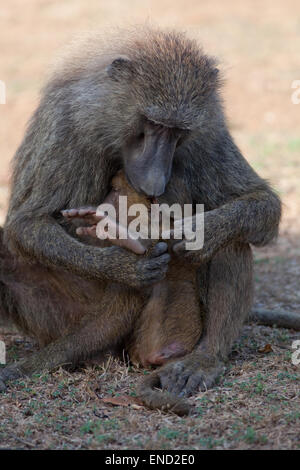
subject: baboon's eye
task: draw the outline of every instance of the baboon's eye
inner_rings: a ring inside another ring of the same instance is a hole
[[[138,140],[143,140],[145,136],[144,133],[145,132],[141,132],[138,136]]]
[[[189,134],[189,132],[185,132],[181,131],[180,134],[181,134],[178,139],[177,142],[176,147],[178,147],[182,145],[186,140]]]
[[[176,147],[178,147],[184,142],[185,138],[184,137],[180,137],[177,141]]]

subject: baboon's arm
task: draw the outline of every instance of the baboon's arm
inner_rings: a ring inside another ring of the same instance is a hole
[[[276,195],[270,190],[254,192],[236,199],[216,209],[209,211],[204,214],[204,245],[202,249],[193,251],[186,251],[185,256],[195,262],[199,263],[210,260],[218,250],[234,242],[249,243],[258,246],[263,246],[277,236],[280,217],[280,202]],[[174,244],[174,251],[177,253],[185,251],[185,241]]]
[[[62,267],[80,276],[90,279],[111,280],[135,287],[160,280],[165,275],[170,257],[166,252],[168,246],[164,243],[158,243],[151,253],[148,258],[143,258],[118,247],[100,248],[82,244],[66,232],[55,219],[48,216],[36,218],[27,218],[20,223],[10,223],[6,228],[6,240],[12,239],[14,244],[13,249],[26,258],[32,258],[49,267]]]
[[[281,205],[278,197],[270,190],[261,190],[241,197],[219,208],[209,212],[204,217],[204,221],[205,225],[204,230],[205,235],[204,244],[204,250],[209,256],[216,252],[216,249],[226,246],[234,241],[252,244],[258,246],[264,246],[277,236],[281,210]]]
[[[243,196],[232,201],[219,208],[214,210],[207,214],[207,223],[211,230],[213,229],[212,225],[218,226],[223,244],[227,244],[233,241],[248,243],[258,246],[264,246],[273,239],[277,235],[281,212],[281,204],[279,198],[270,190],[259,190]]]
[[[82,244],[67,233],[57,219],[62,209],[93,204],[103,201],[108,190],[111,179],[119,166],[108,152],[104,152],[98,140],[104,145],[97,125],[97,136],[91,136],[87,130],[90,124],[82,120],[78,123],[76,109],[73,105],[78,99],[77,88],[73,89],[74,82],[72,80],[60,85],[52,83],[45,90],[39,106],[32,119],[22,143],[15,155],[12,182],[12,188],[7,218],[4,229],[4,242],[13,254],[32,262],[39,262],[46,266],[54,268],[60,267],[89,279],[110,280],[123,283],[128,286],[139,287],[161,280],[166,274],[170,257],[167,253],[167,244],[161,244],[147,257],[142,258],[119,247],[98,248]],[[101,118],[101,108],[97,112]],[[96,87],[101,89],[101,83]]]
[[[235,242],[249,243],[258,246],[264,246],[277,236],[281,212],[281,201],[265,181],[258,176],[243,157],[227,133],[225,141],[217,147],[219,153],[211,155],[209,161],[206,156],[200,156],[194,169],[199,173],[199,181],[193,190],[193,200],[199,204],[204,204],[204,245],[202,249],[193,251],[188,251],[184,254],[192,261],[201,263],[210,260],[218,250]],[[186,246],[184,241],[174,245],[174,252],[184,252]]]

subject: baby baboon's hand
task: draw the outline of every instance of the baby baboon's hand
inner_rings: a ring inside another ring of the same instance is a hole
[[[166,243],[159,241],[151,251],[148,256],[137,255],[121,248],[109,248],[109,250],[113,250],[110,256],[111,266],[107,273],[107,277],[112,280],[119,282],[132,287],[139,288],[156,283],[164,279],[168,269],[168,264],[170,260],[170,256],[167,252],[168,247]]]
[[[160,368],[157,372],[160,377],[161,385],[163,389],[173,394],[181,396],[188,396],[200,390],[204,391],[209,388],[211,388],[224,369],[224,364],[217,359],[203,352],[195,350],[190,354],[179,360],[167,363],[166,365]]]
[[[67,209],[60,212],[66,220],[73,222],[72,221],[80,220],[90,225],[89,226],[77,227],[76,231],[77,235],[82,236],[89,236],[95,238],[97,237],[96,231],[97,223],[101,220],[101,216],[96,215],[97,208],[92,206],[87,207],[77,208]]]
[[[92,225],[97,224],[101,218],[102,217],[97,216],[96,213],[97,208],[95,207],[90,206],[88,207],[76,208],[68,209],[61,211],[61,213],[67,220],[71,221],[76,219],[80,219]]]

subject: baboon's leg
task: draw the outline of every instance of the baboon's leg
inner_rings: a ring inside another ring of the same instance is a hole
[[[24,376],[28,376],[46,370],[51,370],[61,365],[75,364],[88,358],[97,352],[104,351],[118,344],[124,337],[128,335],[132,328],[139,310],[142,308],[139,301],[128,304],[127,310],[115,312],[108,308],[90,317],[86,316],[77,329],[49,344],[39,351],[16,363],[9,365],[0,371],[0,390],[5,388],[5,383],[10,380]]]
[[[238,338],[239,334],[252,305],[253,293],[252,251],[249,245],[237,243],[219,252],[211,262],[209,268],[208,284],[207,307],[207,314],[204,328],[204,334],[201,340],[200,345],[201,349],[214,356],[216,356],[222,360],[226,360],[231,350],[233,342]]]
[[[252,304],[252,253],[249,245],[237,243],[219,251],[206,267],[202,266],[199,271],[199,286],[200,300],[206,309],[204,321],[204,332],[198,345],[193,352],[182,359],[167,364],[157,371],[163,388],[174,394],[188,395],[199,389],[205,389],[211,387],[224,368],[224,362],[231,350],[232,345],[238,336]]]

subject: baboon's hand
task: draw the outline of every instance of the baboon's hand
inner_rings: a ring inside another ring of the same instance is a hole
[[[170,256],[167,252],[168,247],[166,243],[158,242],[146,258],[146,256],[137,255],[121,248],[113,248],[113,252],[111,254],[111,265],[106,276],[110,279],[132,287],[139,288],[161,281],[166,275],[168,268],[168,264],[170,260]]]
[[[179,360],[168,363],[157,371],[158,375],[159,375],[162,388],[173,394],[180,396],[188,396],[200,390],[204,391],[209,388],[211,388],[224,369],[224,364],[214,357],[202,352],[196,350],[190,354]]]
[[[189,262],[195,264],[200,264],[208,261],[215,255],[217,251],[225,245],[228,239],[229,234],[226,230],[223,220],[217,215],[217,211],[211,211],[204,214],[204,221],[203,225],[197,227],[193,223],[193,231],[198,230],[204,230],[204,242],[203,247],[198,250],[193,249],[193,251],[186,246],[187,240],[184,239],[176,243],[174,243],[172,248],[175,254],[182,256]]]

